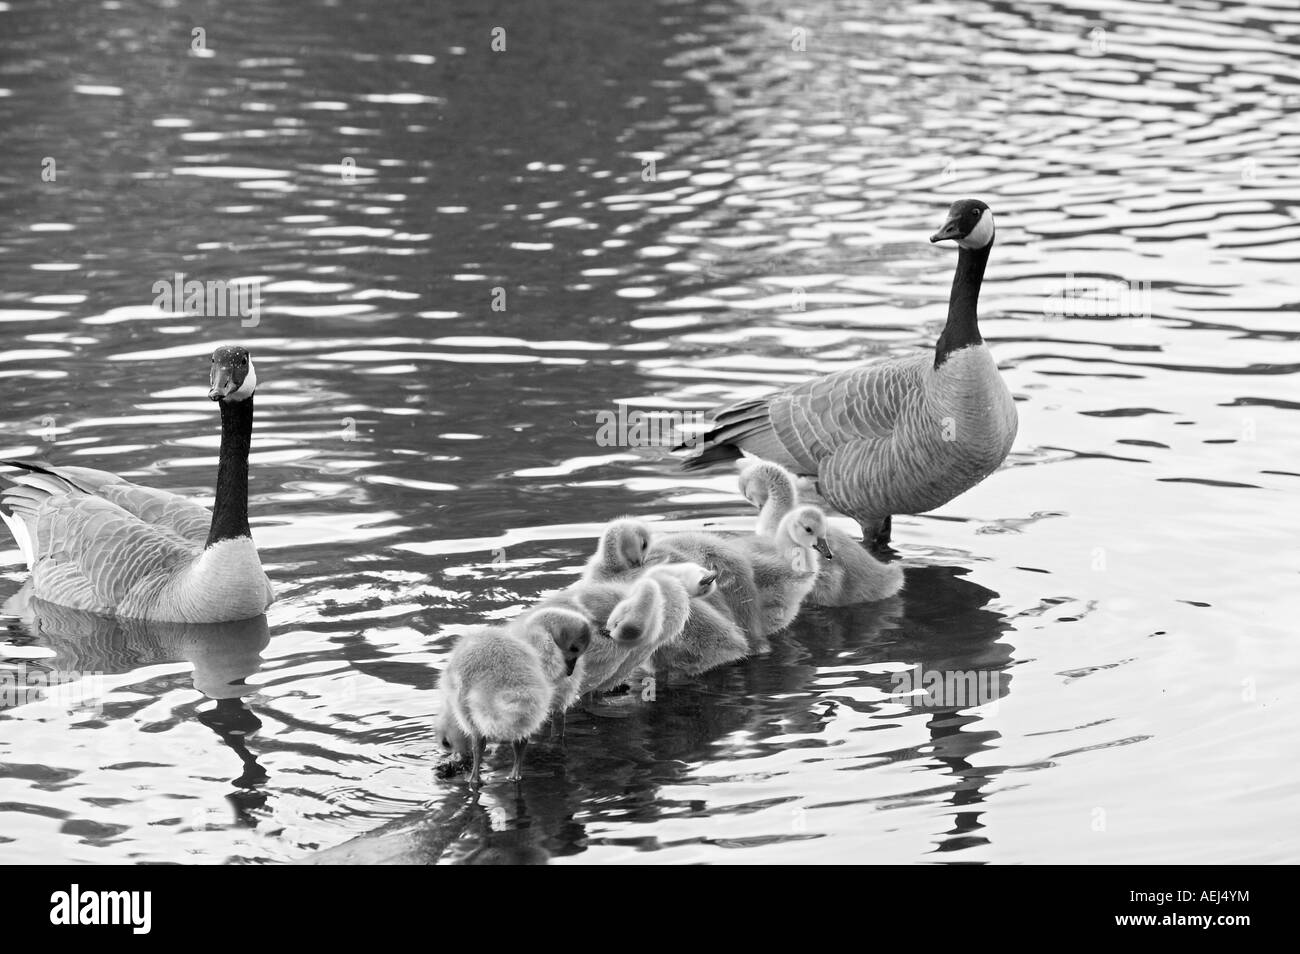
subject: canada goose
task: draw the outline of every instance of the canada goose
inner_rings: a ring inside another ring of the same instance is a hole
[[[483,755],[488,742],[511,742],[515,758],[508,780],[520,781],[524,754],[529,737],[542,725],[550,711],[556,689],[546,676],[541,657],[531,644],[501,628],[486,626],[468,631],[458,638],[439,681],[443,699],[439,730],[443,750],[463,756],[467,752],[472,761],[470,784],[479,785]]]
[[[710,599],[714,607],[732,617],[747,636],[756,641],[762,634],[761,601],[749,557],[735,538],[702,531],[683,531],[654,535],[645,561],[650,565],[669,563],[695,563],[712,569],[717,575],[717,594]]]
[[[213,512],[178,495],[137,485],[107,472],[80,467],[57,467],[22,461],[0,461],[24,473],[4,476],[13,484],[0,495],[0,515],[12,532],[32,573],[28,582],[36,599],[98,614],[167,622],[212,623],[245,619],[261,615],[274,599],[271,585],[262,567],[248,524],[248,460],[257,377],[249,353],[240,346],[222,346],[212,354],[209,398],[220,403],[222,433]]]
[[[583,580],[595,582],[630,580],[640,572],[645,562],[651,539],[650,529],[643,521],[626,518],[611,522],[604,530],[596,551],[589,560],[582,575]]]
[[[822,561],[814,585],[803,601],[808,604],[834,607],[881,600],[896,594],[903,587],[902,567],[896,563],[884,563],[854,541],[848,534],[826,522],[826,538],[835,559]],[[798,503],[794,476],[776,464],[759,460],[740,473],[741,494],[761,509],[756,534],[770,538],[775,535],[767,527],[774,527]]]
[[[674,563],[651,567],[632,587],[627,596],[610,613],[606,625],[613,642],[629,647],[621,665],[603,683],[592,686],[597,691],[606,691],[628,681],[637,670],[645,665],[657,648],[674,642],[682,635],[692,614],[695,601],[708,597],[714,590],[717,575],[695,563]]]
[[[738,538],[749,554],[762,603],[763,636],[767,636],[784,629],[796,616],[804,599],[814,586],[820,565],[819,555],[829,560],[835,556],[826,541],[827,523],[824,513],[814,506],[799,506],[784,515],[772,540],[755,535]]]
[[[833,507],[858,521],[868,546],[883,546],[889,542],[892,515],[921,513],[938,508],[996,471],[1009,452],[1017,431],[1016,406],[978,330],[977,297],[995,235],[994,216],[987,203],[965,198],[952,204],[945,223],[930,241],[955,240],[959,250],[946,324],[933,353],[879,360],[859,367],[828,374],[761,398],[733,404],[719,410],[698,454],[682,464],[689,470],[748,455],[772,461],[800,475],[815,477],[819,493]]]

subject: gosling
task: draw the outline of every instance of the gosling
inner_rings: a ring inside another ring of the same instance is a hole
[[[835,607],[883,600],[898,593],[903,585],[903,571],[899,564],[882,562],[847,533],[827,522],[826,540],[836,558],[822,562],[814,585],[804,601],[812,605]],[[798,504],[794,475],[778,465],[763,461],[748,466],[740,474],[739,485],[741,494],[760,511],[755,533],[768,538],[774,538],[781,519]]]
[[[443,698],[441,738],[444,749],[463,751],[467,746],[472,763],[469,783],[476,788],[481,782],[482,761],[488,742],[510,742],[514,759],[509,781],[521,781],[524,755],[530,736],[542,726],[551,710],[556,690],[537,649],[529,642],[500,627],[480,627],[464,633],[454,646],[440,681]]]
[[[772,539],[755,535],[738,538],[748,554],[753,566],[754,578],[760,594],[763,636],[781,631],[792,621],[815,584],[820,566],[819,556],[829,560],[834,558],[826,539],[827,522],[823,512],[814,506],[798,506],[782,518]]]
[[[649,527],[641,520],[625,518],[610,522],[603,532],[596,551],[588,561],[581,578],[584,582],[630,582],[640,573],[646,561],[651,539]]]

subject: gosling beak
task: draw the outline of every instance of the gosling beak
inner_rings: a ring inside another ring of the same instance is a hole
[[[833,554],[825,538],[819,537],[814,544],[814,549],[823,557],[828,560],[833,560]]]
[[[577,658],[566,659],[566,676],[572,676],[576,666]]]
[[[949,239],[954,239],[962,237],[963,233],[959,221],[955,218],[949,218],[941,228],[930,237],[930,242],[935,243]]]
[[[702,596],[707,596],[712,592],[717,579],[717,574],[715,573],[701,579],[699,586],[700,590],[698,595]]]
[[[598,634],[603,637],[607,639],[613,639],[612,635],[609,630],[605,627],[600,627],[598,630]]]

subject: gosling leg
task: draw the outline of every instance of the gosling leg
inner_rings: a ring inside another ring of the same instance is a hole
[[[507,779],[516,783],[522,780],[522,768],[525,750],[528,744],[528,738],[515,740],[512,744],[514,759],[513,769]]]
[[[472,761],[472,767],[469,782],[470,786],[476,788],[481,785],[481,769],[486,747],[486,738],[471,735]]]

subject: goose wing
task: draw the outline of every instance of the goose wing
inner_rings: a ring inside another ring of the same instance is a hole
[[[931,356],[922,354],[900,359],[888,359],[812,379],[763,398],[730,406],[717,413],[713,428],[705,435],[703,452],[686,464],[691,469],[746,452],[806,476],[817,475],[820,463],[846,443],[887,441],[907,408],[920,401],[923,377]]]
[[[34,557],[33,576],[35,596],[67,606],[101,612],[113,610],[139,585],[153,579],[164,580],[195,559],[199,547],[168,530],[148,524],[111,501],[78,491],[46,496],[34,514],[24,514],[30,531]]]
[[[59,482],[63,489],[76,490],[110,501],[146,524],[161,528],[197,545],[205,544],[213,516],[208,509],[181,495],[132,483],[119,476],[106,471],[77,466],[59,467],[27,461],[0,460],[0,464],[7,465],[33,475],[43,475]],[[52,494],[61,488],[45,481]]]

